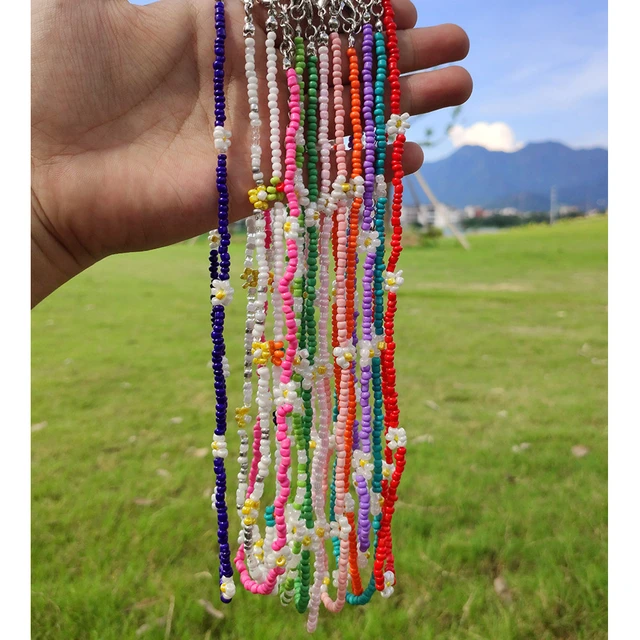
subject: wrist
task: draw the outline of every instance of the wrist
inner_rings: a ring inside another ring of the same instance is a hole
[[[34,307],[51,293],[96,261],[86,255],[81,260],[70,251],[60,236],[53,227],[36,195],[32,189],[31,230],[31,307]]]

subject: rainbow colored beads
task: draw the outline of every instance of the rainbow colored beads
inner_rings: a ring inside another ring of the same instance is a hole
[[[217,514],[221,600],[229,603],[235,592],[233,566],[245,590],[258,595],[277,595],[281,603],[307,615],[307,631],[314,632],[322,608],[337,614],[346,605],[364,606],[378,591],[385,598],[393,594],[396,582],[392,538],[392,522],[399,484],[406,462],[406,431],[401,427],[396,384],[394,331],[398,292],[405,278],[397,266],[401,250],[402,158],[409,117],[400,111],[399,50],[391,0],[346,4],[335,1],[297,0],[289,7],[268,3],[263,55],[258,56],[254,0],[245,0],[244,42],[252,185],[246,185],[247,231],[240,291],[246,298],[242,402],[234,411],[239,442],[236,502],[239,544],[232,560],[228,538],[227,479],[227,382],[231,368],[225,353],[224,332],[225,307],[238,301],[230,284],[227,153],[233,133],[225,128],[224,65],[225,20],[223,0],[217,0],[214,81],[215,115],[214,145],[218,152],[218,229],[209,233],[214,387],[216,395],[216,426],[211,447],[217,484],[211,501]],[[388,155],[391,159],[392,181],[390,251],[386,245],[385,216],[389,201],[385,172]],[[265,134],[269,139],[268,154],[262,152]],[[362,32],[362,44],[356,45],[355,34]],[[268,130],[261,122],[268,109]],[[265,69],[259,69],[258,59],[266,59]]]

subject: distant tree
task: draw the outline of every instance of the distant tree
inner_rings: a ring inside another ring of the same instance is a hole
[[[420,145],[427,148],[434,148],[446,141],[452,128],[458,121],[463,107],[460,105],[452,109],[451,114],[451,118],[443,133],[436,137],[436,135],[433,128],[427,128],[425,131],[425,137],[423,141],[419,142]]]

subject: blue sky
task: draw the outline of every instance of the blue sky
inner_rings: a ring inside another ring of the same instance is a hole
[[[474,78],[474,93],[460,113],[454,138],[457,145],[473,143],[504,150],[515,150],[530,141],[557,140],[574,147],[607,146],[607,83],[607,0],[536,0],[527,3],[516,0],[491,0],[481,3],[476,0],[414,0],[418,10],[418,27],[450,22],[457,23],[468,32],[472,48],[464,64]],[[451,117],[450,109],[413,120],[409,138],[418,141],[424,138],[425,129],[433,128],[435,138],[441,138]],[[425,152],[426,160],[433,160],[450,154],[456,148],[450,138]],[[146,4],[151,0],[132,0],[137,4]]]
[[[537,0],[527,3],[510,0],[493,0],[483,3],[472,0],[414,0],[418,10],[418,26],[425,26],[448,22],[457,23],[467,31],[471,42],[471,50],[464,64],[474,78],[474,93],[463,108],[458,122],[464,129],[480,122],[503,122],[512,130],[515,142],[557,140],[574,147],[607,146],[607,0]],[[442,132],[450,120],[450,113],[445,111],[415,120],[410,133],[417,141],[427,127],[433,127],[436,132]],[[449,141],[426,153],[427,160],[450,154],[454,146]]]

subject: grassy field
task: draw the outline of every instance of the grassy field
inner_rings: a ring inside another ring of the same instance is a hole
[[[395,527],[398,581],[395,597],[344,611],[338,618],[324,612],[315,637],[337,639],[590,639],[607,637],[607,221],[602,217],[521,229],[473,238],[469,253],[445,239],[435,249],[408,248],[401,259],[407,280],[400,294],[398,362],[401,408],[410,446]],[[214,516],[209,505],[213,471],[207,450],[213,425],[212,377],[208,365],[209,340],[206,250],[202,244],[110,258],[65,286],[33,311],[32,510],[32,637],[37,640],[210,639],[297,638],[305,636],[303,617],[273,600],[240,593],[228,608],[217,601]],[[241,363],[242,302],[231,306],[229,326],[230,362]],[[199,601],[210,601],[224,617],[212,616]],[[230,405],[238,404],[240,379],[236,375]]]

